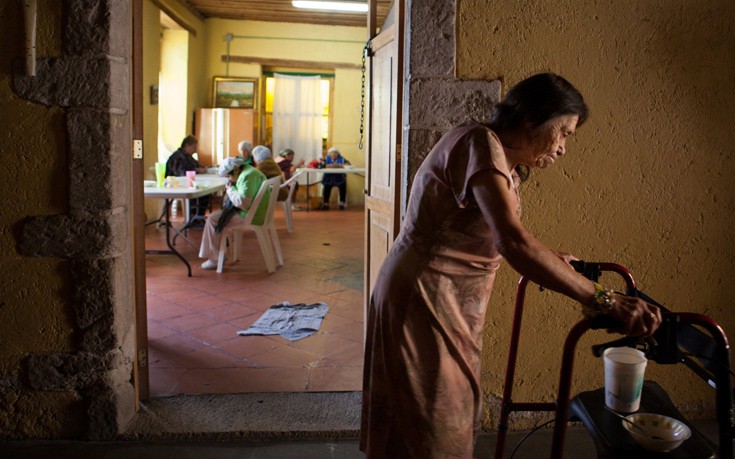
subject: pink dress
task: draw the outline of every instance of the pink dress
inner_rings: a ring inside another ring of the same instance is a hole
[[[509,173],[502,148],[496,136],[484,125],[470,121],[447,133],[427,157],[416,175],[402,229],[382,266],[376,281],[368,314],[360,449],[373,459],[402,458],[472,458],[475,433],[480,428],[481,414],[480,372],[483,324],[496,272],[501,258],[490,228],[474,201],[469,185],[471,177],[479,171],[492,170],[506,177],[520,212],[516,190],[517,175]]]

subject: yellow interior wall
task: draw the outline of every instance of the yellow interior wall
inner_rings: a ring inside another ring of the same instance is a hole
[[[730,223],[735,206],[731,183],[734,172],[735,121],[735,35],[731,34],[735,16],[735,3],[729,0],[694,2],[686,0],[633,0],[622,6],[616,2],[559,0],[537,2],[525,9],[501,0],[460,0],[458,10],[456,68],[458,78],[502,78],[504,90],[534,72],[551,71],[561,74],[582,90],[592,114],[568,145],[568,156],[548,171],[536,171],[522,188],[523,220],[532,233],[553,248],[568,251],[586,260],[618,262],[631,270],[641,289],[672,310],[704,313],[718,320],[728,333],[735,334],[735,317],[731,312],[735,291],[729,286],[735,255]],[[577,306],[552,293],[532,291],[527,307],[514,400],[553,400],[557,384],[560,350],[567,331],[579,316]],[[517,275],[506,265],[498,281],[487,319],[483,388],[487,397],[500,397]],[[658,381],[686,411],[698,412],[714,403],[714,391],[682,366],[662,366],[650,362],[645,377]],[[590,357],[589,344],[611,340],[619,336],[596,332],[580,343],[573,392],[603,386],[603,360]]]
[[[0,193],[3,197],[0,231],[0,271],[2,279],[0,283],[0,373],[18,368],[20,358],[30,352],[63,352],[71,349],[71,326],[69,319],[68,262],[60,259],[22,257],[16,253],[16,234],[22,219],[29,215],[44,215],[63,214],[68,211],[68,171],[65,122],[63,111],[55,107],[49,107],[17,98],[12,89],[12,60],[22,54],[24,43],[22,8],[15,4],[3,4],[0,8],[0,16],[3,20],[7,42],[0,51],[0,121],[4,127],[0,140],[0,150],[6,153],[6,165],[0,173]],[[60,55],[61,9],[57,7],[38,8],[37,31],[37,58],[54,57]]]
[[[206,23],[207,39],[205,75],[205,89],[208,95],[206,106],[210,106],[212,98],[212,80],[214,76],[247,77],[261,78],[263,67],[259,64],[226,63],[221,57],[227,55],[227,43],[224,37],[229,33],[235,36],[230,45],[230,55],[315,62],[345,63],[359,65],[366,35],[365,28],[263,22],[208,19]],[[333,130],[329,145],[339,147],[344,156],[358,167],[364,166],[364,150],[358,149],[361,71],[356,69],[336,69],[334,83]],[[348,202],[358,204],[364,201],[363,189],[364,183],[361,177],[349,177],[348,182]],[[335,40],[331,41],[312,41],[308,40]],[[261,38],[245,38],[241,37],[265,37]]]
[[[0,194],[3,198],[0,213],[0,309],[0,376],[9,380],[18,373],[23,358],[29,353],[72,352],[71,297],[68,261],[54,258],[37,258],[21,257],[16,250],[16,239],[22,220],[31,215],[52,215],[68,213],[68,185],[69,181],[65,117],[62,109],[22,100],[13,92],[12,71],[14,59],[21,59],[24,47],[22,4],[18,2],[0,2],[0,21],[3,25],[3,45],[0,49],[0,121],[4,131],[0,138],[0,150],[4,153],[5,167],[0,168]],[[6,409],[0,417],[0,432],[21,431],[48,438],[72,434],[74,427],[62,425],[55,416],[62,412],[71,412],[76,401],[71,393],[32,391],[18,397],[10,391],[2,400]],[[37,27],[37,58],[56,57],[61,53],[61,6],[50,3],[38,8]]]
[[[204,75],[201,69],[205,46],[204,23],[186,7],[176,0],[156,0],[186,31],[164,31],[160,25],[160,7],[151,0],[144,0],[143,5],[143,42],[144,136],[144,165],[146,179],[155,180],[153,169],[158,157],[159,110],[177,118],[171,131],[163,134],[170,151],[177,149],[185,135],[193,133],[193,115],[195,107],[201,106],[206,98],[202,93]],[[173,85],[185,82],[184,86],[176,89],[174,93],[184,95],[174,99],[174,108],[159,96],[159,103],[155,105],[150,103],[150,86],[159,84],[159,74],[163,57],[161,53],[162,39],[164,32],[178,43],[171,43],[169,59],[186,59],[185,66],[179,75],[171,75],[169,80]],[[160,212],[162,200],[146,199],[145,204],[147,219],[156,218]]]
[[[183,138],[191,131],[187,126],[188,64],[188,56],[189,34],[186,30],[169,30],[162,30],[160,45],[161,50],[160,73],[160,103],[164,109],[159,112],[159,134],[162,145],[159,145],[159,161],[165,162],[168,158],[180,145]]]
[[[155,180],[154,166],[158,155],[158,120],[160,100],[158,104],[151,104],[150,94],[151,86],[159,85],[160,59],[160,39],[162,31],[160,24],[160,9],[150,0],[144,0],[143,5],[142,19],[143,25],[143,139],[144,163],[144,174],[146,180]],[[159,212],[160,200],[146,199],[145,204],[145,210],[147,219],[156,217]]]

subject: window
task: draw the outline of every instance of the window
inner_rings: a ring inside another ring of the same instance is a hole
[[[272,73],[282,73],[292,75],[312,76],[316,73],[286,72],[288,71],[272,71],[263,73],[264,94],[261,126],[261,138],[264,145],[272,145],[273,139],[273,111],[275,80]],[[326,151],[329,144],[331,124],[332,87],[334,79],[333,75],[325,74],[321,74],[321,81],[322,115],[322,150]]]

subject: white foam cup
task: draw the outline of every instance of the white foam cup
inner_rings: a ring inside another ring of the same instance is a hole
[[[605,402],[608,407],[616,411],[629,413],[637,411],[639,408],[645,369],[647,364],[647,360],[641,351],[627,347],[620,347],[606,349],[603,354],[605,378]]]

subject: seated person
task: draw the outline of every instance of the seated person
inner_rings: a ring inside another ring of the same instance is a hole
[[[252,157],[253,145],[248,141],[244,140],[238,143],[238,151],[243,160],[246,165],[253,165],[253,161]]]
[[[282,178],[281,183],[284,181],[282,172],[279,166],[271,156],[271,152],[269,148],[260,144],[254,148],[252,152],[252,157],[255,165],[267,178],[280,177]],[[288,188],[279,188],[278,201],[285,201],[288,196]]]
[[[344,211],[346,200],[346,175],[341,173],[324,174],[322,179],[323,191],[323,203],[320,210],[329,210],[329,200],[333,186],[339,187],[339,209]],[[340,168],[350,164],[341,154],[340,150],[335,147],[331,147],[328,151],[325,161],[325,168]]]
[[[278,156],[275,160],[282,172],[284,176],[285,180],[289,180],[297,168],[303,167],[305,163],[302,158],[297,164],[293,164],[295,153],[291,148],[286,148],[280,151]]]
[[[231,157],[225,159],[219,167],[218,175],[229,178],[226,190],[229,201],[222,210],[212,212],[205,225],[198,257],[207,259],[200,267],[206,270],[216,269],[221,239],[221,230],[231,220],[235,222],[242,222],[247,216],[251,205],[266,177],[253,166],[245,165],[243,159],[239,157]],[[261,202],[252,221],[253,224],[259,225],[263,223],[267,211],[269,192]]]
[[[189,135],[183,139],[180,148],[170,155],[166,163],[166,169],[165,176],[168,177],[172,176],[179,177],[185,176],[187,171],[196,171],[197,174],[206,173],[206,168],[201,165],[192,155],[197,152],[198,145],[198,141],[196,137]],[[207,195],[202,197],[190,200],[190,204],[193,212],[192,218],[198,216],[204,216],[206,210],[209,206],[211,196]]]

